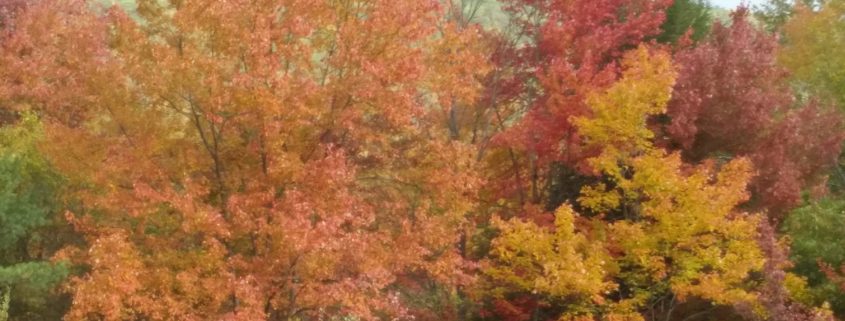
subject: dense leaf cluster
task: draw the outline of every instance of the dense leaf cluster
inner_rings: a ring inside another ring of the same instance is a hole
[[[316,0],[138,0],[110,6],[86,0],[0,0],[0,320],[437,320],[570,321],[831,320],[845,308],[842,187],[845,179],[839,166],[843,129],[841,74],[842,1],[811,2],[810,6],[775,0],[757,11],[758,26],[747,8],[738,8],[727,22],[714,22],[709,2],[701,0]]]

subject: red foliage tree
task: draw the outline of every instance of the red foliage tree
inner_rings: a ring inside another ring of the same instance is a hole
[[[731,26],[715,24],[710,37],[698,46],[681,50],[674,56],[681,72],[668,111],[669,123],[665,128],[669,147],[682,149],[688,160],[695,162],[708,158],[725,156],[732,157],[747,156],[752,159],[758,174],[750,187],[755,194],[751,204],[756,208],[769,210],[771,218],[777,219],[799,202],[801,190],[825,186],[827,169],[836,162],[843,136],[840,119],[835,113],[813,102],[803,103],[797,101],[788,84],[786,71],[776,64],[777,41],[774,36],[757,29],[747,19],[747,9],[741,8],[733,14]]]
[[[540,204],[547,201],[544,194],[555,182],[557,163],[582,173],[589,172],[583,161],[592,154],[582,150],[582,140],[571,122],[571,118],[590,114],[584,100],[588,93],[605,88],[618,79],[620,72],[618,62],[624,52],[659,34],[666,10],[672,1],[622,0],[580,1],[549,0],[508,0],[504,8],[509,12],[516,30],[511,50],[501,50],[500,63],[505,62],[511,73],[488,86],[498,89],[494,94],[504,96],[493,102],[503,106],[504,112],[496,114],[501,131],[492,138],[493,144],[509,152],[493,160],[500,166],[493,169],[493,189],[501,192],[497,196],[517,199],[519,204],[531,203]]]
[[[527,57],[523,59],[532,64],[529,68],[536,70],[539,87],[539,96],[532,103],[528,112],[518,125],[502,138],[514,145],[536,154],[541,164],[553,161],[561,161],[569,165],[575,165],[586,156],[579,153],[580,140],[570,121],[572,117],[586,115],[588,110],[584,102],[585,94],[609,85],[619,77],[618,60],[624,52],[642,42],[648,37],[658,34],[664,18],[664,10],[670,1],[604,0],[600,1],[521,1],[513,5],[535,5],[533,9],[546,13],[545,22],[534,30],[529,28],[528,32],[535,35],[536,47],[529,50],[536,57]]]

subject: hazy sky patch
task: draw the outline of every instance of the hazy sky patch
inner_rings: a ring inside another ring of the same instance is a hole
[[[765,0],[711,0],[709,1],[715,6],[721,7],[723,8],[732,9],[738,6],[742,2],[753,5],[761,4],[765,2]]]

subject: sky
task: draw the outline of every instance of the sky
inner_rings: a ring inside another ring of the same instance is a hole
[[[716,6],[729,9],[732,9],[739,5],[742,1],[743,0],[710,0],[710,3]],[[765,2],[765,0],[745,0],[746,2],[752,4],[750,5],[760,4]]]

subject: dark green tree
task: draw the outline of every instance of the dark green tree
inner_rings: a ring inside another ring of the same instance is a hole
[[[709,32],[712,20],[709,1],[705,0],[675,0],[671,7],[666,10],[666,19],[661,28],[662,32],[656,39],[663,43],[674,43],[684,36],[688,31],[692,32],[691,36],[693,41],[697,41],[706,36]]]
[[[793,272],[807,278],[810,293],[818,304],[827,300],[836,314],[841,318],[845,313],[845,293],[820,270],[819,263],[825,264],[835,267],[845,264],[845,238],[841,237],[845,234],[845,200],[837,197],[833,197],[811,203],[795,210],[788,216],[783,225],[784,231],[791,241],[791,259],[794,264]]]
[[[35,147],[42,135],[37,117],[26,113],[18,124],[0,127],[0,321],[15,320],[58,320],[64,310],[57,304],[61,297],[55,293],[55,288],[66,276],[67,270],[63,264],[55,264],[48,260],[52,255],[51,244],[58,234],[50,227],[61,226],[54,218],[55,195],[60,181]]]

